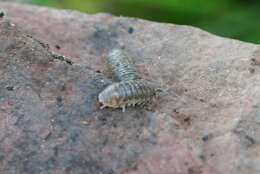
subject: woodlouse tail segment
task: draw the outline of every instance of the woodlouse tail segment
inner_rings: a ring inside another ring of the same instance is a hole
[[[108,58],[108,63],[110,68],[113,72],[115,76],[115,78],[119,81],[124,81],[140,79],[135,66],[134,67],[134,62],[133,60],[124,50],[120,49],[114,49],[110,51]]]

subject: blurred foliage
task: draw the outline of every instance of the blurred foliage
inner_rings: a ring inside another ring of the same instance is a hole
[[[35,4],[68,9],[73,9],[89,13],[106,12],[118,15],[137,17],[157,21],[196,26],[203,29],[218,35],[260,44],[260,33],[258,29],[260,29],[260,23],[258,17],[260,17],[260,0],[30,0]]]

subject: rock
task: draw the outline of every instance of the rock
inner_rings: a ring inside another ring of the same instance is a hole
[[[88,15],[75,12],[7,3],[1,2],[0,7],[6,14],[0,22],[0,173],[10,173],[32,174],[36,173],[111,174],[228,174],[260,174],[260,138],[260,117],[259,113],[260,103],[260,46],[219,37],[192,27],[156,23],[132,18],[116,17],[106,14]],[[100,111],[96,95],[107,85],[112,82],[106,67],[107,52],[113,47],[121,47],[126,49],[134,59],[141,77],[156,82],[162,86],[164,91],[153,104],[153,108],[128,108],[124,114],[121,110],[105,109]]]

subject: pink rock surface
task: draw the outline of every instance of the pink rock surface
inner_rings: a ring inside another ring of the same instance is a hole
[[[6,14],[5,18],[0,20],[0,123],[0,173],[94,173],[111,174],[116,173],[133,174],[260,174],[260,87],[260,46],[219,37],[192,27],[157,23],[132,18],[116,17],[106,14],[88,15],[76,12],[7,3],[0,3],[0,7]],[[98,93],[109,83],[109,73],[106,66],[107,51],[115,47],[121,47],[126,49],[136,62],[140,75],[161,85],[166,90],[154,103],[152,109],[142,108],[130,108],[124,113],[119,110],[106,109],[102,110],[98,109],[96,98]],[[54,55],[51,52],[66,56],[68,61]]]

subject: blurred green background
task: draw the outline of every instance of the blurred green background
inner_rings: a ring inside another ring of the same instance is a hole
[[[35,4],[60,8],[77,10],[88,13],[107,12],[115,15],[119,15],[143,18],[155,21],[189,25],[195,26],[216,34],[218,35],[260,44],[260,20],[259,22],[260,14],[260,0],[29,0]]]

